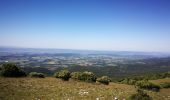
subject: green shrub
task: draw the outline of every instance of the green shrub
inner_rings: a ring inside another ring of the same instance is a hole
[[[53,73],[55,74],[53,75],[55,78],[59,78],[59,72],[55,72],[57,73]]]
[[[130,85],[135,85],[136,84],[136,80],[130,79],[128,83]]]
[[[30,78],[31,77],[40,78],[45,78],[45,75],[42,73],[33,72],[29,73]]]
[[[154,91],[159,91],[160,87],[160,86],[147,81],[148,80],[141,80],[143,81],[138,81],[136,82],[136,86],[137,86],[142,89],[146,89]]]
[[[60,71],[55,73],[54,76],[54,77],[63,79],[64,80],[69,80],[69,78],[76,79],[74,80],[79,80],[89,82],[95,82],[96,80],[96,75],[95,77],[94,73],[85,71],[86,72],[72,72],[70,75],[70,72],[66,70],[62,70]]]
[[[68,81],[70,77],[70,72],[67,70],[62,70],[60,71],[55,73],[54,76],[57,78],[61,78],[63,80]]]
[[[71,74],[71,78],[75,80],[79,80],[89,82],[95,82],[96,80],[96,75],[95,77],[94,73],[85,71],[86,72],[72,72]]]
[[[136,84],[136,80],[127,78],[126,78],[119,83],[121,83],[131,85],[135,85]]]
[[[82,78],[82,72],[72,72],[71,74],[71,78],[75,80],[81,80]]]
[[[26,76],[26,73],[22,70],[20,70],[22,69],[15,64],[11,63],[6,63],[2,65],[0,72],[1,76],[6,77],[21,77]]]
[[[88,82],[95,82],[97,77],[95,76],[93,72],[90,72],[86,71],[82,73],[81,80]]]
[[[149,95],[145,93],[141,90],[138,90],[136,94],[131,95],[128,99],[129,100],[152,100],[152,99]]]
[[[165,82],[167,83],[162,83],[159,85],[163,88],[170,88],[170,83]]]
[[[107,76],[103,76],[99,78],[98,77],[96,81],[100,83],[108,85],[109,83],[110,81],[111,83],[111,79]]]

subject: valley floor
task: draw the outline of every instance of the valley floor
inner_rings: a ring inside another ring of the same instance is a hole
[[[99,97],[99,100],[114,100],[115,97],[117,97],[121,100],[125,99],[132,94],[136,93],[136,89],[134,86],[130,85],[121,84],[113,83],[112,82],[108,85],[101,85],[94,83],[89,83],[74,81],[73,80],[67,81],[63,81],[55,78],[49,77],[42,79],[44,78],[2,78],[1,76],[0,81],[0,100],[95,100]],[[154,100],[170,100],[170,89],[161,89],[160,92],[156,92],[146,91],[153,99]],[[159,81],[163,81],[164,79],[163,80],[155,81],[153,82],[159,83]],[[170,78],[165,80],[170,82]]]

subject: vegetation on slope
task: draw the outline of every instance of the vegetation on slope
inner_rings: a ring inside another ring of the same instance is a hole
[[[96,98],[99,98],[99,100],[111,100],[115,98],[116,97],[122,100],[123,99],[125,98],[126,99],[129,95],[134,94],[136,90],[133,86],[122,84],[111,83],[108,85],[99,85],[94,83],[90,83],[78,81],[71,80],[67,81],[64,81],[59,79],[47,77],[45,78],[32,78],[26,77],[28,78],[0,78],[0,89],[1,87],[0,95],[0,99],[5,100],[11,100],[11,98],[17,100],[23,100],[21,99],[28,100],[36,99],[47,100],[73,100],[96,100]]]
[[[55,77],[58,78],[63,79],[60,80],[53,78],[37,79],[39,78],[27,78],[29,77],[23,78],[5,78],[1,77],[0,80],[0,88],[2,88],[2,91],[0,93],[0,99],[10,99],[14,97],[14,99],[36,99],[38,98],[47,99],[51,98],[55,100],[66,99],[74,100],[85,99],[89,100],[94,99],[113,99],[114,97],[124,99],[124,98],[132,100],[151,100],[151,96],[154,100],[160,100],[160,99],[169,97],[170,95],[165,92],[166,91],[170,91],[170,90],[166,89],[161,89],[161,87],[164,88],[169,88],[169,83],[168,83],[170,80],[163,83],[159,83],[152,81],[146,79],[146,77],[131,77],[123,79],[117,82],[120,84],[115,83],[111,82],[111,79],[107,76],[97,77],[94,73],[86,71],[84,72],[72,72],[72,73],[67,70],[61,70],[55,73]],[[7,65],[3,65],[0,69],[1,73],[5,70],[6,70],[12,73],[5,77],[20,77],[22,76],[17,76],[22,70],[14,64],[5,64]],[[28,75],[32,77],[38,77],[43,78],[46,76],[42,73],[33,72]],[[163,73],[155,76],[159,76],[156,78],[168,78],[169,76],[169,72],[167,73]],[[134,91],[128,92],[127,91],[127,86],[128,87]],[[135,92],[138,88],[143,89],[144,89],[145,92],[142,90]],[[100,85],[95,83],[95,82],[105,84],[107,85]],[[87,82],[92,82],[92,84],[90,83],[84,83]],[[22,75],[26,77],[26,74]],[[40,83],[43,86],[39,86]],[[75,84],[77,84],[77,87],[75,87]],[[149,92],[147,90],[153,90]],[[74,80],[69,80],[70,78]],[[62,81],[62,80],[68,80],[66,81]],[[74,81],[76,80],[81,80],[79,81]],[[156,92],[151,92],[153,91],[158,91]],[[11,96],[6,96],[6,95],[10,95]],[[81,82],[84,81],[86,82]],[[127,84],[129,85],[124,85]]]
[[[148,94],[143,92],[143,90],[139,90],[141,89],[137,90],[137,93],[132,95],[127,99],[131,100],[152,100],[152,99]]]
[[[150,82],[146,80],[141,80],[143,81],[137,81],[135,85],[142,89],[146,89],[154,91],[159,91],[160,87],[160,86]]]
[[[96,81],[100,83],[108,85],[109,83],[110,81],[111,83],[111,79],[107,76],[103,76],[99,78],[98,77]]]
[[[22,70],[20,70],[22,69],[15,64],[11,63],[5,63],[5,65],[4,63],[0,69],[0,75],[4,77],[21,77],[26,76],[26,73]]]
[[[29,73],[30,78],[31,77],[38,78],[45,78],[45,75],[42,73],[33,72]]]
[[[27,77],[23,78],[5,78],[1,77],[0,80],[0,89],[1,87],[0,95],[0,99],[3,100],[11,100],[11,98],[17,100],[23,100],[21,99],[28,100],[36,99],[47,100],[69,100],[96,100],[96,98],[99,98],[99,100],[112,100],[116,97],[121,100],[125,99],[128,100],[128,98],[132,95],[137,93],[136,90],[138,89],[133,86],[134,85],[119,84],[111,82],[107,85],[99,85],[94,83],[90,83],[78,81],[71,80],[67,81],[63,81],[59,79],[47,77],[45,78],[31,78]],[[159,92],[155,92],[144,90],[144,92],[148,94],[154,100],[168,100],[170,95],[169,96],[170,89],[160,89],[160,91]],[[170,79],[162,79],[166,82],[170,81]]]
[[[67,70],[62,70],[60,71],[55,73],[54,76],[57,78],[61,78],[63,80],[68,81],[70,77],[70,72]]]

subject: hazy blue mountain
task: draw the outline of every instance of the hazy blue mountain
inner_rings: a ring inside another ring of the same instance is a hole
[[[128,51],[106,51],[90,50],[82,50],[66,49],[55,49],[39,48],[26,48],[10,47],[0,47],[0,52],[5,52],[3,53],[7,52],[6,53],[8,52],[13,53],[29,53],[33,54],[46,53],[52,54],[59,53],[68,53],[83,54],[98,55],[107,55],[122,56],[147,56],[162,57],[170,56],[170,53],[154,52],[144,52]]]

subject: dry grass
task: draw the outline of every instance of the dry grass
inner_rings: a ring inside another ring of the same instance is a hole
[[[151,93],[149,94],[156,97],[157,98],[161,98],[159,99],[165,98],[162,100],[170,100],[170,88],[165,89],[164,87],[164,89],[160,89],[160,92],[156,93]],[[151,80],[151,82],[159,85],[160,84],[166,82],[170,82],[170,78],[165,78],[165,79]]]
[[[150,81],[156,84],[158,84],[166,82],[170,83],[170,78],[166,78],[164,79],[152,80]]]
[[[0,100],[96,100],[97,97],[101,100],[113,100],[114,97],[118,97],[121,100],[136,92],[136,88],[134,86],[121,84],[111,83],[108,85],[100,85],[92,83],[79,82],[71,80],[67,82],[68,81],[63,81],[55,78],[51,78],[50,77],[46,78],[0,78]],[[154,99],[155,100],[170,100],[170,99],[167,99],[170,94],[168,95],[164,95],[164,92],[166,92],[166,90],[161,90],[161,92],[151,92],[147,91]],[[165,99],[160,99],[160,98],[164,98]]]
[[[110,100],[114,98],[116,96],[122,99],[127,97],[128,95],[133,93],[135,92],[135,88],[133,86],[120,84],[111,83],[110,85],[100,85],[89,83],[73,81],[73,80],[68,82],[53,78],[47,78],[43,79],[37,78],[0,78],[0,86],[1,90],[0,94],[0,98],[4,100],[4,99],[11,100],[11,99],[18,100],[23,100],[21,99],[28,100],[34,99],[49,100],[95,100],[98,98],[105,100]]]

